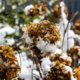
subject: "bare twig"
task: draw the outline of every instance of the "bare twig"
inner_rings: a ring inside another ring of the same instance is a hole
[[[72,17],[68,22],[65,30],[64,31],[62,43],[62,54],[63,52],[64,43],[65,35],[66,34],[70,21],[71,23],[73,19],[77,16],[79,12],[78,11],[76,12],[75,13]]]

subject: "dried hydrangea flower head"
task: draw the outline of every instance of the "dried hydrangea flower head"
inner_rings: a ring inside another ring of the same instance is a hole
[[[56,25],[46,20],[43,20],[45,21],[41,21],[40,23],[31,23],[25,28],[24,29],[25,33],[28,33],[29,37],[33,39],[34,42],[39,39],[40,36],[42,39],[51,43],[54,43],[60,39],[60,35],[58,30],[56,26],[54,26]]]
[[[44,15],[49,12],[48,11],[48,10],[45,4],[43,3],[37,3],[39,4],[35,4],[33,8],[29,10],[29,14],[27,14],[31,16],[40,15],[38,16]]]
[[[52,12],[54,16],[54,17],[59,18],[61,18],[61,8],[59,4],[56,4],[53,8]]]
[[[45,78],[42,80],[76,80],[76,79],[73,74],[72,68],[70,66],[71,62],[71,58],[66,55],[68,54],[60,54],[56,53],[58,54],[52,55],[51,54],[50,58],[52,62],[52,64],[50,70],[47,74]]]
[[[72,48],[67,51],[68,55],[72,58],[72,67],[77,67],[78,66],[78,62],[79,56],[78,54],[79,50],[76,46]]]
[[[80,67],[74,69],[74,73],[75,77],[77,77],[78,80],[80,80]]]
[[[23,39],[24,37],[26,39],[26,43],[30,46],[28,47],[32,46],[35,48],[32,50],[37,51],[34,53],[39,53],[52,52],[51,48],[55,49],[53,48],[55,47],[53,47],[56,42],[60,39],[60,35],[58,30],[56,26],[54,26],[56,25],[50,22],[51,21],[44,20],[44,21],[39,22],[41,23],[31,23],[28,25],[26,25],[28,26],[23,29],[24,31]]]
[[[78,55],[79,50],[78,49],[76,46],[74,47],[69,49],[67,52],[69,56],[76,55]]]
[[[78,19],[78,21],[77,19],[75,23],[72,27],[72,29],[73,29],[75,33],[80,35],[80,19]]]
[[[20,68],[18,64],[17,60],[13,52],[13,49],[6,45],[2,45],[1,47],[0,45],[0,79],[3,80],[3,79],[10,80],[16,78],[18,75],[18,71],[19,73]]]
[[[46,80],[71,80],[71,73],[66,69],[65,65],[59,62],[55,62],[57,63],[55,65],[51,67],[51,71],[49,72],[47,77]]]
[[[70,57],[66,55],[64,56],[61,54],[55,54],[54,56],[50,56],[51,61],[56,63],[57,62],[61,63],[68,66],[71,66],[71,63],[72,61]]]
[[[55,18],[56,18],[60,19],[62,14],[62,10],[66,15],[67,17],[68,15],[68,9],[65,4],[62,8],[61,6],[63,6],[59,4],[61,3],[57,3],[55,4],[54,5],[52,11],[53,14]],[[64,6],[64,10],[62,9]]]

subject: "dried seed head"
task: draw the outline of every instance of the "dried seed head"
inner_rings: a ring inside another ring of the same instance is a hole
[[[76,68],[74,70],[74,76],[77,77],[78,80],[80,80],[80,67]]]
[[[43,20],[45,21],[41,21],[40,23],[31,23],[26,27],[24,29],[25,31],[23,32],[28,33],[29,37],[33,39],[34,43],[38,40],[39,37],[43,38],[42,39],[51,43],[54,43],[60,39],[60,35],[58,30],[56,26],[54,26],[56,25],[46,20]]]
[[[56,55],[50,57],[51,61],[54,62],[58,62],[68,66],[71,66],[72,59],[68,56],[67,55],[64,60],[64,57],[64,56],[58,54],[54,54]]]
[[[78,55],[79,50],[78,49],[77,47],[72,47],[74,48],[69,49],[67,52],[69,56]]]
[[[59,18],[61,18],[61,8],[59,4],[56,4],[53,8],[52,12],[54,16],[54,17]]]
[[[72,27],[72,29],[73,29],[75,33],[80,35],[80,19],[78,19],[78,21],[77,19],[75,23]]]
[[[2,45],[1,47],[0,45],[0,78],[1,80],[5,79],[10,80],[17,77],[18,73],[20,69],[19,65],[16,63],[18,63],[13,51],[13,49],[6,45]]]
[[[67,71],[64,65],[58,62],[56,62],[56,65],[51,67],[51,71],[49,72],[47,77],[46,80],[71,80],[71,75],[69,71]]]
[[[36,4],[33,6],[35,7],[29,10],[29,15],[32,16],[39,15],[40,16],[45,14],[49,11],[48,10],[45,4],[43,3],[38,3],[40,4]]]
[[[23,29],[24,31],[24,33],[23,38],[27,39],[25,40],[26,42],[33,52],[34,53],[38,56],[37,57],[45,56],[47,53],[52,53],[54,50],[54,46],[55,48],[54,44],[60,39],[60,35],[58,30],[56,26],[54,26],[56,25],[50,22],[51,21],[44,20],[44,21],[39,22],[41,23],[31,23],[28,25],[26,25],[28,26]]]

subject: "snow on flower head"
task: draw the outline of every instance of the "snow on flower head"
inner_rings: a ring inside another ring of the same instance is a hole
[[[71,65],[72,60],[71,57],[70,58],[67,54],[63,53],[60,57],[62,59],[67,62],[68,65]]]
[[[64,2],[62,1],[59,3],[57,0],[55,5],[55,2],[52,10],[52,14],[53,14],[55,18],[60,19],[61,19],[61,18],[65,20],[66,19],[67,19],[68,14],[68,10]]]
[[[32,39],[29,37],[28,33],[24,33],[23,38],[25,38],[25,42],[29,45],[33,43]]]
[[[37,15],[42,16],[43,15],[47,15],[49,11],[48,10],[45,4],[41,3],[37,3],[39,4],[31,5],[27,6],[24,10],[25,14],[28,15],[33,16]]]
[[[54,43],[58,40],[60,39],[60,35],[58,31],[58,30],[55,25],[50,22],[45,20],[46,21],[42,21],[39,23],[31,23],[28,25],[26,25],[28,26],[24,28],[24,32],[29,34],[27,35],[32,39],[38,40],[40,36],[43,40],[44,40],[48,42]],[[25,33],[25,35],[26,35],[26,34]]]
[[[54,44],[51,44],[46,41],[45,41],[41,38],[40,37],[38,42],[37,40],[37,45],[36,45],[39,50],[40,48],[42,54],[44,52],[49,52],[53,53],[55,51],[56,47]]]
[[[47,58],[44,58],[40,61],[42,61],[41,66],[44,72],[46,72],[50,71],[50,67],[52,64],[52,62],[51,62],[49,57],[45,57]]]
[[[71,80],[71,75],[70,71],[67,70],[64,64],[56,62],[56,65],[51,67],[50,69],[51,69],[47,76],[46,75],[46,80]]]
[[[52,23],[48,21],[44,20],[44,21],[39,22],[41,23],[31,23],[28,25],[26,25],[28,26],[24,28],[24,33],[23,38],[27,39],[26,40],[26,42],[29,46],[30,48],[30,45],[33,46],[34,49],[32,50],[34,50],[40,55],[39,53],[51,53],[55,51],[56,46],[54,44],[60,39],[60,35],[56,26]]]
[[[70,66],[71,61],[70,63],[71,59],[72,58],[68,57],[65,53],[61,54],[56,54],[52,56],[51,55],[50,62],[51,60],[51,65],[49,66],[48,64],[50,71],[48,71],[47,76],[44,78],[47,80],[58,80],[56,79],[61,80],[69,80],[67,79],[72,80],[76,80],[76,78],[74,78],[72,68]],[[46,66],[46,61],[45,64]],[[64,58],[65,58],[65,59],[64,60]],[[48,62],[48,61],[47,60],[47,62]],[[45,69],[46,69],[46,68],[45,67]]]
[[[65,65],[70,66],[72,61],[71,56],[70,58],[67,54],[63,53],[64,54],[60,53],[54,53],[54,54],[50,56],[50,60],[53,62],[56,62],[61,63]]]
[[[62,54],[62,50],[57,48],[55,51],[55,54]]]
[[[44,21],[39,22],[41,23],[31,23],[28,25],[26,25],[28,26],[24,28],[24,32],[27,33],[28,33],[29,37],[33,39],[33,41],[38,41],[39,40],[39,36],[40,37],[45,41],[52,43],[54,43],[60,39],[60,35],[57,28],[55,24],[51,23],[50,21],[44,20]]]

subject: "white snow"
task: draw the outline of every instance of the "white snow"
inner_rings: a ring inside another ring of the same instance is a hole
[[[57,48],[55,51],[55,54],[62,54],[62,50]]]
[[[50,71],[50,67],[52,63],[53,62],[51,62],[49,57],[45,57],[47,58],[44,58],[40,61],[42,61],[41,66],[42,70],[45,72],[46,72]]]
[[[49,3],[50,6],[52,6],[52,4],[56,1],[54,0],[50,0]]]
[[[15,42],[16,41],[12,38],[7,38],[9,39],[6,39],[8,45],[13,45]]]
[[[33,22],[35,23],[39,23],[40,21],[40,19],[34,19]]]
[[[29,68],[24,67],[26,66],[21,66],[21,73],[19,75],[20,78],[26,80],[32,80],[32,70]]]
[[[67,31],[68,37],[69,38],[75,38],[75,32],[74,34],[73,30],[69,30]]]
[[[33,76],[35,76],[35,77],[40,79],[40,76],[39,71],[35,70],[33,70]]]
[[[5,39],[3,35],[1,33],[0,36],[0,45],[6,44],[5,43]]]
[[[0,30],[0,34],[3,34],[5,37],[6,34],[10,35],[16,32],[15,31],[13,28],[12,28],[7,24],[3,26],[5,26],[5,27],[1,29]]]
[[[0,29],[3,25],[2,22],[1,24],[0,22]]]
[[[21,69],[21,71],[19,75],[20,78],[26,80],[32,80],[32,69],[33,63],[29,58],[28,60],[27,56],[25,52],[23,52],[16,55],[16,56],[20,65]]]
[[[26,32],[23,36],[24,39],[25,37],[25,42],[30,45],[31,43],[32,45],[33,41]]]
[[[34,8],[34,6],[33,5],[29,5],[25,7],[24,11],[26,15],[28,15],[30,10]]]
[[[65,66],[65,67],[68,73],[69,71],[71,75],[71,80],[77,80],[77,78],[74,78],[72,68],[68,66]]]
[[[39,50],[40,48],[41,52],[42,53],[47,52],[51,52],[51,53],[55,51],[56,47],[54,44],[50,44],[49,42],[45,41],[41,38],[39,36],[39,41],[37,41],[37,45],[36,45]]]
[[[12,9],[16,9],[17,7],[18,6],[14,5],[13,4]]]
[[[65,28],[66,27],[68,23],[67,17],[64,11],[65,9],[65,5],[63,1],[61,2],[60,3],[61,9],[62,19],[64,23]]]
[[[68,56],[67,53],[64,53],[59,57],[65,60],[70,60],[68,61],[72,62],[71,57]]]

